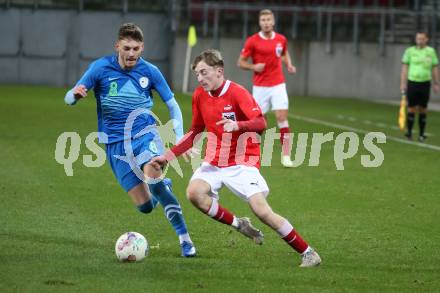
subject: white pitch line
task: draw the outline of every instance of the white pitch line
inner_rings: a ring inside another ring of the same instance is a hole
[[[384,123],[379,122],[377,123],[373,123],[372,121],[368,120],[363,120],[362,122],[363,124],[372,125],[382,128],[397,130],[399,130],[400,129],[396,126],[391,126]],[[344,116],[339,114],[338,116],[337,114],[337,118],[343,120],[349,120],[350,122],[354,122],[358,120],[354,117],[348,116]],[[426,135],[430,137],[434,136],[432,133],[426,132],[425,133]],[[414,132],[417,132],[417,130],[414,130]]]
[[[338,124],[317,119],[297,115],[289,114],[288,116],[295,119],[301,120],[312,123],[340,129],[350,131],[357,132],[365,134],[370,133],[371,131],[355,128],[349,126]],[[437,151],[440,151],[440,146],[423,143],[419,142],[411,141],[404,139],[387,135],[386,134],[387,139],[398,142],[402,143],[421,147]]]

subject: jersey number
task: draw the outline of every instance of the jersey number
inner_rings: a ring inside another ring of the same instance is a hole
[[[118,91],[118,87],[117,82],[112,82],[110,83],[109,96],[117,96],[118,92],[116,91]]]

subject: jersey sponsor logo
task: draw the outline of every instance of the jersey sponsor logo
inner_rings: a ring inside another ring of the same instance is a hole
[[[139,83],[142,88],[146,88],[147,87],[149,83],[149,79],[146,77],[142,77],[139,79]]]
[[[281,57],[281,56],[283,49],[282,45],[281,43],[277,43],[276,46],[275,50],[276,54],[277,57]]]
[[[222,117],[223,119],[227,119],[231,120],[236,121],[236,116],[235,112],[224,112],[222,113]]]
[[[224,108],[225,111],[229,111],[232,110],[232,106],[230,105],[225,105]]]

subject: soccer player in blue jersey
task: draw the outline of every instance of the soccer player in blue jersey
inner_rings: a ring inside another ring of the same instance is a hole
[[[66,93],[65,102],[70,105],[74,105],[78,100],[87,96],[88,91],[94,90],[97,106],[99,141],[106,144],[106,150],[107,158],[115,176],[122,188],[128,193],[140,212],[149,214],[159,202],[164,209],[165,214],[179,238],[183,257],[191,257],[196,255],[196,251],[188,233],[180,205],[171,189],[171,181],[167,178],[163,180],[151,180],[162,176],[162,171],[155,168],[149,163],[152,158],[163,153],[164,147],[156,127],[156,121],[150,111],[153,106],[152,90],[158,92],[162,100],[167,106],[172,120],[177,142],[183,135],[183,125],[181,111],[172,92],[158,68],[140,57],[144,49],[143,34],[141,30],[136,24],[126,23],[119,28],[118,39],[115,46],[117,54],[100,58],[92,63],[73,89]],[[144,176],[149,179],[144,181]]]

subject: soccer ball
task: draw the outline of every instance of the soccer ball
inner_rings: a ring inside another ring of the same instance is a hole
[[[147,241],[145,237],[139,233],[135,232],[127,232],[120,236],[116,242],[115,249],[116,254],[117,258],[121,261],[134,262],[138,262],[144,259],[147,255],[149,251],[149,246]]]

